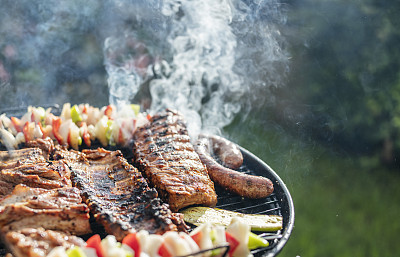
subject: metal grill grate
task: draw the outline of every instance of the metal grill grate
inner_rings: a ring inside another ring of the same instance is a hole
[[[257,157],[250,152],[243,148],[240,148],[243,154],[244,160],[243,165],[239,171],[249,174],[267,177],[274,183],[274,193],[267,197],[262,199],[248,199],[232,194],[217,186],[216,187],[218,198],[217,207],[223,209],[249,214],[258,214],[279,215],[283,217],[283,229],[279,231],[270,233],[259,233],[259,235],[268,240],[270,244],[268,247],[253,250],[252,253],[255,257],[267,257],[276,256],[283,248],[290,236],[294,225],[294,208],[291,196],[283,181],[280,178],[270,167]],[[26,110],[26,108],[15,108],[2,111],[10,116],[21,116]],[[92,232],[105,236],[104,228],[91,219]],[[126,149],[120,149],[129,162],[133,155],[131,151]],[[6,251],[0,242],[0,256],[5,256]],[[53,113],[57,114],[60,110],[58,106],[51,106],[53,109]],[[87,239],[92,235],[86,235],[83,239]],[[1,145],[0,143],[0,150],[6,150]],[[114,150],[117,148],[114,147],[108,150]]]
[[[223,209],[249,214],[255,214],[278,215],[282,216],[284,221],[283,228],[281,231],[266,233],[258,233],[260,236],[269,241],[270,245],[264,248],[260,248],[252,251],[253,256],[275,256],[279,253],[289,237],[294,224],[294,211],[291,197],[284,184],[272,169],[271,169],[263,162],[243,148],[241,148],[242,152],[244,155],[244,164],[240,170],[245,173],[254,175],[265,176],[272,180],[274,184],[274,193],[265,198],[259,199],[247,199],[230,193],[217,186],[218,202],[217,207]]]

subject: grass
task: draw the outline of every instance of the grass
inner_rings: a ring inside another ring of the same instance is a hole
[[[400,181],[399,174],[386,170],[360,170],[356,164],[350,160],[337,157],[326,156],[319,159],[312,165],[314,169],[302,186],[292,186],[291,189],[295,203],[296,213],[296,225],[291,239],[281,254],[283,256],[396,256],[400,250],[400,246],[397,242],[400,229],[400,223],[398,219],[400,215],[400,191],[398,185]]]
[[[306,256],[331,256],[350,257],[397,256],[400,251],[400,245],[398,241],[400,229],[400,173],[377,165],[367,166],[357,158],[345,153],[321,146],[310,140],[299,139],[295,136],[288,135],[279,127],[263,126],[255,121],[233,126],[227,129],[229,136],[244,147],[253,152],[271,166],[281,177],[287,185],[292,195],[295,206],[295,227],[290,239],[279,256],[283,257]]]

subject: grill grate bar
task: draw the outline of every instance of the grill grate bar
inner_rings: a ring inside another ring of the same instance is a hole
[[[270,209],[266,210],[264,210],[257,213],[259,214],[265,214],[270,213],[274,211],[277,211],[281,209],[281,207],[277,207],[275,208]]]
[[[259,204],[251,206],[244,207],[235,209],[237,211],[243,211],[257,209],[258,207],[262,207],[269,204],[270,203],[267,203],[263,204]],[[276,207],[275,208],[267,209],[269,210],[267,211],[272,210],[280,209],[280,207]],[[275,200],[274,202],[276,202]]]

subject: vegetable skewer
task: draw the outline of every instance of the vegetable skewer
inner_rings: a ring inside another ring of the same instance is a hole
[[[175,232],[171,231],[161,235],[150,234],[146,231],[141,231],[127,235],[121,243],[116,240],[114,236],[110,235],[101,240],[100,235],[95,235],[88,239],[86,243],[86,247],[76,247],[66,250],[55,248],[49,253],[48,257],[112,257],[116,256],[133,257],[147,257],[200,256],[219,256],[227,254],[228,257],[247,257],[252,255],[249,250],[268,246],[268,242],[260,237],[251,233],[248,225],[239,219],[235,218],[227,228],[221,226],[209,224],[203,224],[192,231],[189,235],[182,232]]]
[[[51,137],[57,143],[77,150],[83,144],[89,148],[94,140],[98,140],[104,148],[109,145],[115,145],[124,146],[129,143],[136,128],[144,124],[148,121],[148,115],[144,113],[140,113],[140,107],[137,105],[124,106],[120,111],[114,106],[110,105],[98,108],[85,104],[75,105],[71,107],[71,104],[67,103],[63,105],[60,116],[53,115],[51,107],[46,110],[41,107],[28,107],[27,111],[21,118],[15,117],[8,117],[4,114],[0,115],[0,142],[10,150],[17,149],[20,144],[39,138]]]

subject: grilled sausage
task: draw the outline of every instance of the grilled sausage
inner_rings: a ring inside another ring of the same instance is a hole
[[[213,151],[215,155],[217,155],[220,160],[225,167],[236,170],[237,169],[242,165],[243,161],[243,156],[238,146],[234,143],[222,137],[214,135],[200,135],[200,138],[204,138],[204,137],[209,139],[211,144],[212,144],[211,151]]]
[[[210,178],[215,182],[220,185],[224,188],[229,191],[237,194],[241,196],[254,199],[266,197],[273,192],[273,184],[269,179],[264,177],[251,175],[247,174],[224,167],[212,158],[209,151],[209,140],[204,137],[199,138],[195,145],[195,149],[199,156],[202,162],[206,165]]]

